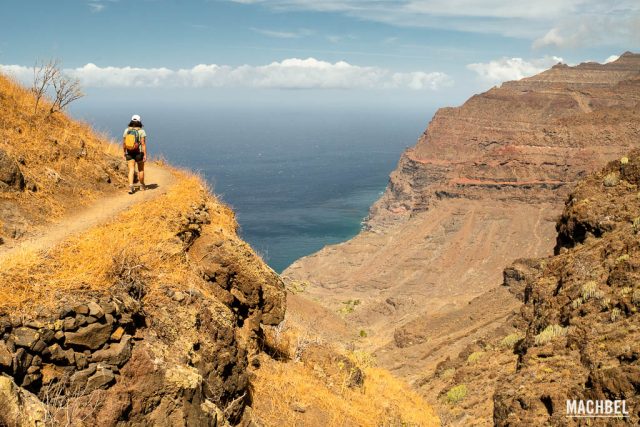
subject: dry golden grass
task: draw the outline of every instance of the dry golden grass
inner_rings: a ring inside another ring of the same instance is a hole
[[[343,352],[323,343],[323,339],[308,330],[302,323],[285,320],[279,326],[265,329],[265,347],[284,360],[274,360],[264,355],[260,368],[255,371],[252,381],[254,396],[252,406],[255,416],[266,426],[315,426],[320,425],[337,426],[440,426],[439,419],[427,402],[407,385],[383,369],[376,367],[375,359],[368,353],[360,351]],[[356,368],[364,373],[363,386],[353,386],[352,379]]]
[[[234,236],[237,225],[232,211],[216,201],[198,176],[173,169],[177,181],[166,194],[136,205],[116,217],[110,222],[93,228],[79,236],[71,238],[46,253],[25,249],[4,259],[0,267],[0,311],[11,310],[30,311],[34,306],[55,307],[58,291],[105,291],[116,282],[114,275],[119,265],[124,262],[139,265],[138,271],[144,276],[151,296],[161,285],[186,289],[194,288],[208,294],[207,288],[198,274],[189,264],[183,243],[176,235],[184,225],[186,215],[205,202],[210,208],[213,232]]]
[[[0,193],[0,200],[6,200],[20,206],[20,215],[24,217],[30,225],[43,223],[61,216],[71,207],[88,204],[102,193],[120,185],[124,185],[125,179],[124,175],[109,173],[112,162],[118,158],[120,153],[105,135],[101,135],[92,130],[89,125],[73,120],[63,113],[56,113],[48,117],[46,113],[48,106],[42,104],[38,111],[34,112],[35,100],[31,91],[6,76],[0,75],[0,148],[16,160],[20,160],[20,166],[26,181],[37,186],[38,192],[10,192]],[[107,172],[111,176],[112,184],[107,184],[103,178]]]
[[[385,370],[374,367],[361,367],[365,375],[363,388],[351,388],[327,384],[321,373],[301,363],[291,362],[285,363],[267,359],[261,366],[252,382],[254,393],[253,410],[255,415],[266,426],[315,426],[319,425],[336,426],[440,426],[439,419],[430,406],[416,393]]]

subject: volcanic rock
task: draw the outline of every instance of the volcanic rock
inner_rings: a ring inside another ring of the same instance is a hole
[[[65,332],[65,345],[73,345],[94,350],[98,348],[108,341],[112,331],[112,326],[107,324],[94,323],[85,327],[81,328],[76,332]]]

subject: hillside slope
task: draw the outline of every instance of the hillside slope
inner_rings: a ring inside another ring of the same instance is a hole
[[[349,304],[353,305],[347,318],[354,333],[364,329],[369,337],[361,346],[376,353],[382,364],[411,381],[419,381],[448,358],[454,358],[468,345],[498,330],[520,304],[510,293],[498,290],[504,266],[519,258],[551,255],[555,242],[555,222],[566,196],[580,179],[606,161],[620,157],[638,144],[640,136],[640,55],[625,52],[616,62],[605,64],[587,63],[572,67],[558,65],[538,75],[515,82],[509,82],[469,99],[462,107],[439,109],[416,146],[405,151],[382,198],[372,206],[365,230],[348,242],[326,247],[315,254],[298,260],[283,273],[285,280],[307,283],[303,296],[337,312]]]
[[[638,189],[640,182],[640,151],[636,150],[579,183],[569,198],[559,221],[555,256],[538,259],[521,259],[504,271],[503,291],[509,291],[518,297],[520,308],[502,323],[498,332],[486,334],[482,339],[467,346],[457,357],[442,363],[435,371],[418,382],[422,390],[436,389],[442,399],[454,387],[464,386],[468,392],[463,400],[441,404],[440,412],[444,420],[454,425],[589,425],[588,420],[566,418],[566,399],[625,400],[630,417],[620,420],[600,420],[611,425],[637,425],[640,419],[639,317],[640,289],[638,285],[640,204]]]

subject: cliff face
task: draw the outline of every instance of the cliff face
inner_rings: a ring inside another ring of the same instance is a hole
[[[533,77],[507,83],[471,98],[461,107],[440,109],[415,147],[404,152],[396,171],[392,173],[386,193],[372,208],[368,224],[372,228],[402,219],[428,209],[430,204],[441,198],[490,198],[494,200],[548,201],[556,203],[564,198],[571,187],[587,170],[593,170],[601,160],[618,156],[623,148],[630,146],[640,130],[635,107],[640,99],[639,55],[627,53],[611,64],[584,63],[575,67],[560,65]]]
[[[383,197],[372,208],[364,230],[353,239],[297,261],[282,274],[286,279],[307,282],[304,295],[336,311],[357,300],[346,316],[355,331],[364,330],[369,335],[362,345],[376,352],[379,362],[409,379],[418,380],[444,360],[456,356],[474,342],[500,329],[520,304],[510,293],[498,290],[504,266],[519,258],[551,255],[556,241],[555,224],[563,203],[576,182],[608,160],[619,158],[638,142],[640,135],[640,55],[627,53],[611,64],[588,63],[573,67],[559,65],[536,76],[503,85],[469,99],[462,107],[440,109],[415,147],[404,153]],[[436,398],[440,390],[426,388],[424,393]]]

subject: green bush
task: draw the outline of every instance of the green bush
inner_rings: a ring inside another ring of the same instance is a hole
[[[467,388],[465,384],[462,384],[455,386],[448,391],[446,395],[447,401],[451,404],[455,404],[459,402],[465,398],[467,394]]]

